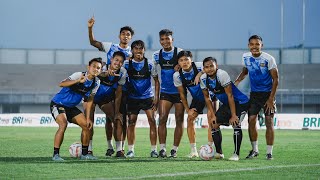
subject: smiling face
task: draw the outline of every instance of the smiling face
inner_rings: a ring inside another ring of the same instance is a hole
[[[117,55],[115,56],[111,59],[111,69],[115,70],[119,70],[123,64],[124,59],[123,58],[122,56]]]
[[[203,69],[206,74],[211,77],[214,76],[215,76],[215,75],[217,71],[217,66],[216,62],[212,61],[214,60],[210,60],[206,62],[205,62],[203,66]]]
[[[132,50],[133,56],[134,59],[140,61],[138,60],[143,60],[144,58],[144,54],[145,50],[143,46],[139,45],[135,45],[137,46],[134,46]]]
[[[170,35],[169,35],[163,34],[165,35],[161,35],[160,38],[160,43],[161,45],[165,51],[169,51],[172,50],[173,46],[173,37]]]
[[[92,75],[90,76],[95,77],[99,75],[101,71],[102,66],[101,62],[93,61],[91,63],[87,68],[88,71],[87,71],[89,75]]]
[[[263,46],[263,44],[261,40],[257,39],[251,39],[249,42],[248,47],[250,51],[254,57],[259,57],[261,54],[262,53],[261,50]]]

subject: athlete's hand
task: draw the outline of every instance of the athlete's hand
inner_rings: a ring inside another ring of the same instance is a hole
[[[80,78],[78,79],[79,83],[84,83],[86,79],[86,77],[82,74]]]
[[[120,74],[116,74],[116,71],[109,69],[106,71],[105,72],[107,76],[120,76]]]
[[[193,109],[189,109],[187,113],[188,113],[188,116],[195,118],[196,118],[198,114],[195,108],[191,108]]]
[[[275,105],[273,99],[268,98],[268,99],[265,104],[264,107],[265,105],[265,112],[268,113],[269,111],[270,115],[272,113],[274,113],[275,109]]]
[[[95,22],[94,15],[93,17],[89,19],[88,24],[88,28],[92,28]]]
[[[92,121],[89,119],[88,118],[86,124],[87,122],[87,126],[89,129],[90,131],[92,129],[93,125]]]
[[[174,69],[176,72],[180,70],[181,68],[179,64],[177,64],[174,68]]]
[[[233,126],[234,127],[235,127],[239,124],[239,120],[237,116],[232,116],[229,120],[229,124]]]
[[[159,100],[155,99],[154,98],[153,102],[152,106],[153,104],[152,109],[153,111],[157,111],[158,105],[158,101]]]
[[[198,85],[199,81],[200,83],[200,78],[203,73],[201,72],[199,72],[196,76],[194,81],[194,85]]]

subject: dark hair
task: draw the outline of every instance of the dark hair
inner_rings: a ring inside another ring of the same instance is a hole
[[[190,51],[183,50],[179,52],[177,56],[177,60],[178,59],[184,56],[192,58],[192,54],[191,51]]]
[[[205,63],[209,61],[212,61],[216,63],[217,65],[217,61],[216,58],[209,56],[211,57],[206,57],[203,61],[203,67]]]
[[[167,29],[162,29],[159,33],[160,38],[162,35],[170,36],[171,35],[172,37],[173,33],[171,30]]]
[[[89,61],[89,66],[94,62],[98,62],[98,63],[102,64],[102,58],[100,57],[96,58],[94,58]]]
[[[132,49],[137,46],[140,46],[145,49],[145,45],[143,41],[141,40],[136,40],[134,41],[133,41],[131,45],[131,49]]]
[[[121,32],[125,30],[130,31],[132,37],[134,34],[134,30],[129,26],[125,26],[121,28],[120,31],[120,35],[121,33]]]
[[[115,51],[112,57],[114,58],[115,56],[119,56],[123,58],[123,62],[126,58],[126,57],[124,53],[120,51],[116,51],[116,53]]]
[[[249,41],[253,39],[257,39],[261,41],[262,41],[262,38],[258,35],[252,35],[249,39],[248,41],[251,42]]]

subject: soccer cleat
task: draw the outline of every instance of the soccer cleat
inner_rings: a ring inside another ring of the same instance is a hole
[[[214,155],[215,160],[216,159],[224,159],[224,154],[216,153]]]
[[[133,158],[135,155],[133,151],[128,151],[126,157],[131,158]]]
[[[166,152],[163,148],[161,151],[160,149],[159,156],[159,157],[163,158],[167,157]]]
[[[61,158],[59,154],[55,154],[52,158],[53,161],[60,162],[64,161],[65,160]]]
[[[122,151],[117,151],[116,156],[118,158],[125,158],[126,157],[124,153],[124,151],[120,150]]]
[[[151,151],[150,156],[153,158],[158,158],[159,156],[156,150],[152,150],[154,151]]]
[[[94,156],[89,154],[85,155],[82,155],[80,156],[80,160],[96,160],[98,159]]]
[[[172,149],[170,152],[170,157],[172,158],[176,158],[177,157],[177,153],[176,150]]]
[[[198,152],[191,152],[188,156],[188,158],[192,158],[199,157]]]
[[[245,158],[247,159],[251,159],[258,156],[259,154],[260,153],[252,150],[248,153],[250,154]]]
[[[268,160],[272,160],[273,159],[272,154],[271,155],[270,153],[266,155],[266,159]]]
[[[228,160],[233,161],[238,161],[239,160],[239,156],[237,154],[233,154]]]
[[[109,156],[110,157],[116,152],[112,149],[107,149],[107,151],[105,155],[108,157]]]
[[[88,154],[89,154],[93,155],[93,151],[89,151],[88,149]]]

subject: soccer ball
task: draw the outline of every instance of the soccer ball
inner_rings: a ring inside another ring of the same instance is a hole
[[[214,150],[212,146],[205,144],[207,145],[202,145],[199,150],[199,157],[203,160],[207,160],[205,161],[211,160],[214,156]]]
[[[69,152],[71,157],[75,157],[76,158],[81,156],[82,152],[82,144],[78,142],[74,142],[76,143],[71,144],[69,148]]]

